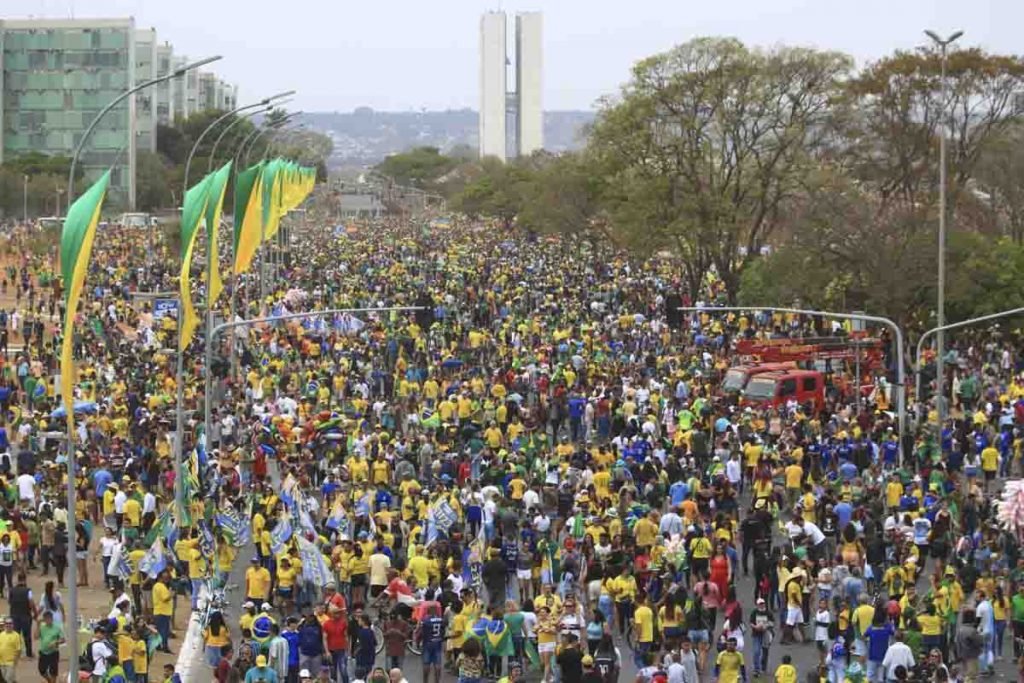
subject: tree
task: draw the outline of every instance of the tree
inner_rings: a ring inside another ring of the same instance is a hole
[[[947,189],[950,213],[954,213],[989,139],[1007,130],[1021,112],[1015,101],[1024,86],[1024,58],[990,54],[975,48],[950,52],[947,62],[946,100],[942,98],[941,55],[932,48],[908,52],[900,51],[869,66],[847,85],[839,136],[840,141],[835,156],[861,181],[877,190],[883,206],[893,201],[919,206],[933,206],[938,183],[938,138],[944,127],[947,131],[948,164]]]
[[[523,198],[531,179],[531,173],[524,164],[515,162],[506,164],[495,158],[485,158],[470,174],[470,178],[460,192],[452,198],[452,208],[473,217],[491,217],[500,219],[507,230],[511,228],[523,205]]]
[[[399,185],[410,186],[425,190],[433,190],[440,179],[459,164],[457,159],[441,154],[437,147],[419,147],[406,152],[391,155],[375,166],[374,170],[381,175],[389,178]]]
[[[609,172],[607,201],[615,230],[624,232],[650,249],[673,247],[685,258],[687,280],[694,289],[709,266],[715,266],[731,301],[736,299],[743,269],[758,254],[779,226],[779,217],[813,164],[813,151],[824,142],[826,116],[840,92],[840,82],[851,69],[851,60],[843,54],[796,48],[780,48],[769,51],[751,50],[735,39],[701,38],[637,63],[619,99],[604,101],[590,136],[590,151]]]
[[[39,174],[49,174],[67,177],[70,170],[71,157],[63,155],[48,155],[41,152],[31,151],[4,162],[3,167],[17,174],[32,176]],[[81,168],[76,168],[76,178],[80,178],[82,174]]]
[[[984,194],[991,212],[992,220],[1002,228],[1002,232],[1018,244],[1024,243],[1024,180],[1024,124],[1016,122],[984,143],[976,171],[977,189]]]
[[[137,208],[142,211],[150,211],[171,205],[173,200],[168,166],[160,155],[147,151],[138,151],[136,165],[136,179],[137,183],[136,196]]]
[[[278,107],[267,113],[262,122],[264,127],[271,127],[282,124],[289,114],[285,109]]]
[[[604,187],[602,174],[596,173],[592,161],[580,153],[566,153],[559,156],[543,158],[538,156],[535,170],[523,188],[524,199],[519,219],[523,226],[538,232],[570,235],[596,242],[599,236],[607,236],[605,222],[600,220],[602,192]]]

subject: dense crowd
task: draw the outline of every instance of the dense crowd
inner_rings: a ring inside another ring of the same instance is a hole
[[[1004,477],[1020,472],[1024,400],[1019,335],[1007,326],[956,336],[949,352],[950,420],[938,426],[934,400],[913,408],[908,433],[898,432],[892,353],[886,339],[883,363],[856,381],[850,361],[828,363],[822,402],[748,402],[722,391],[726,370],[742,363],[736,341],[851,335],[844,323],[770,312],[725,313],[712,308],[725,295],[712,273],[697,292],[685,291],[672,258],[637,261],[619,253],[473,222],[384,223],[295,235],[287,258],[237,284],[240,318],[330,309],[423,308],[340,313],[240,327],[215,343],[215,363],[204,369],[201,339],[185,355],[187,507],[173,508],[174,319],[160,315],[150,293],[175,290],[174,275],[145,235],[112,227],[98,237],[76,337],[79,508],[72,517],[81,584],[108,587],[111,603],[97,617],[81,661],[97,680],[162,680],[153,659],[174,642],[175,614],[192,612],[202,631],[204,659],[216,681],[461,681],[537,679],[567,683],[736,681],[762,675],[787,683],[806,675],[831,681],[970,680],[995,671],[1007,645],[1014,660],[1024,653],[1024,563],[1014,529],[999,524],[992,503]],[[53,682],[65,620],[61,596],[69,531],[63,500],[65,450],[54,436],[54,329],[62,301],[47,257],[27,257],[28,232],[17,230],[6,245],[14,310],[0,312],[0,346],[15,345],[4,363],[0,469],[9,490],[1,514],[0,590],[9,590],[11,625],[0,632],[0,672],[9,682],[19,657],[38,649],[40,675]],[[203,427],[204,372],[215,374],[210,433]],[[37,596],[21,574],[51,570],[57,580]],[[239,617],[219,603],[221,592],[243,604]],[[100,557],[103,577],[88,576],[93,554]],[[238,565],[248,564],[241,586],[230,586]]]

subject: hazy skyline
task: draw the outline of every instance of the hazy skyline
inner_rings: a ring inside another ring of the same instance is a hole
[[[239,86],[240,103],[289,88],[300,91],[289,108],[307,111],[347,111],[362,105],[384,110],[478,108],[478,22],[482,12],[499,8],[507,12],[538,10],[544,12],[544,109],[591,109],[599,96],[616,93],[637,60],[701,35],[734,36],[751,45],[789,44],[839,50],[851,54],[860,65],[894,51],[925,44],[924,28],[944,34],[964,29],[960,46],[979,46],[1001,53],[1019,54],[1024,3],[1011,0],[865,0],[840,3],[829,0],[725,0],[699,4],[668,0],[634,0],[628,3],[573,0],[523,0],[523,4],[469,0],[350,2],[343,0],[292,0],[285,2],[219,0],[3,0],[0,18],[97,18],[134,16],[138,28],[156,27],[160,41],[171,41],[176,52],[194,58],[221,53],[225,58],[212,66],[218,75]]]

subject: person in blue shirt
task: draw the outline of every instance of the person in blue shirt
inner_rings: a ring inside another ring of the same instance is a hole
[[[113,480],[113,475],[107,470],[101,467],[93,472],[93,482],[97,498],[101,498],[108,486]]]
[[[294,617],[289,617],[286,621],[286,626],[285,630],[281,632],[281,636],[287,641],[288,647],[288,663],[289,679],[296,677],[299,668],[300,654],[299,650],[300,640],[300,635],[297,627],[299,622],[298,618]]]
[[[443,653],[443,646],[445,639],[445,623],[440,614],[439,604],[430,604],[426,614],[417,628],[417,638],[422,645],[423,679],[426,683],[430,683],[432,671],[436,682],[441,683],[441,669]]]
[[[840,530],[845,529],[852,519],[853,507],[845,497],[834,506],[834,511],[837,516],[838,529]]]
[[[880,675],[879,671],[889,646],[889,642],[895,631],[893,624],[877,617],[864,633],[865,638],[868,642],[868,659],[867,678],[872,681],[878,680]]]

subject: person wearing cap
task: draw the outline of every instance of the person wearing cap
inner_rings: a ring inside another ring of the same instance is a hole
[[[269,570],[260,564],[260,558],[257,556],[253,556],[250,561],[250,567],[246,570],[245,577],[245,592],[246,600],[258,604],[269,601],[271,588],[271,576]]]
[[[244,683],[285,683],[278,676],[277,672],[268,666],[268,660],[266,655],[261,654],[256,657],[254,666],[247,671],[245,676]]]

